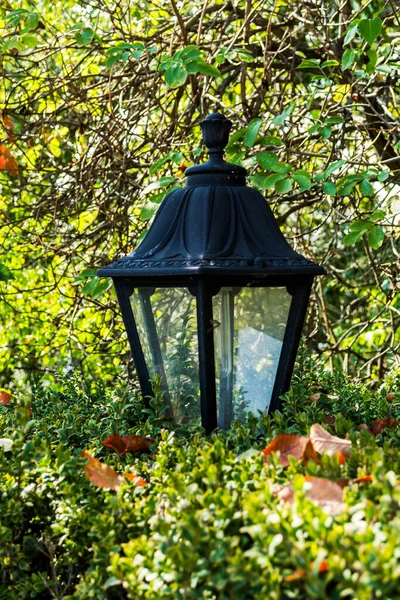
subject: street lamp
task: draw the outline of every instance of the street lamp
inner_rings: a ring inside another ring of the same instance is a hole
[[[294,251],[285,240],[267,203],[258,191],[246,186],[246,171],[243,167],[225,162],[223,156],[232,123],[221,114],[213,113],[200,123],[204,141],[209,153],[209,161],[186,169],[187,186],[173,191],[164,199],[145,238],[134,252],[99,271],[98,276],[112,276],[118,298],[143,396],[152,396],[151,380],[159,375],[170,417],[178,424],[199,417],[207,433],[218,427],[228,429],[234,419],[243,419],[248,411],[273,411],[279,407],[281,394],[288,390],[314,276],[325,273],[323,268]]]

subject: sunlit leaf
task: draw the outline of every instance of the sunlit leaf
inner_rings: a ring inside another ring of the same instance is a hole
[[[351,454],[351,440],[343,439],[332,435],[319,424],[315,424],[311,426],[310,434],[310,438],[314,447],[318,453],[333,456],[340,452],[347,457]]]

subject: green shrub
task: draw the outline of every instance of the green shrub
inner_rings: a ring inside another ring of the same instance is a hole
[[[400,534],[400,428],[389,429],[375,437],[358,427],[389,416],[400,420],[400,377],[393,373],[378,390],[336,375],[314,371],[308,359],[302,356],[282,411],[260,419],[250,414],[246,425],[235,424],[229,432],[220,432],[206,438],[201,430],[189,426],[175,430],[165,419],[159,395],[145,412],[141,397],[123,387],[111,393],[100,384],[95,388],[73,377],[60,381],[59,392],[36,385],[30,398],[15,398],[6,406],[0,406],[0,437],[15,440],[10,452],[0,451],[0,598],[10,600],[63,598],[67,599],[244,600],[299,598],[399,599],[400,553],[396,545]],[[261,450],[277,435],[283,432],[308,435],[312,423],[320,423],[340,437],[350,436],[354,450],[343,465],[336,457],[323,456],[320,464],[291,461],[288,468],[281,467],[276,456],[269,465],[257,452],[247,458],[238,456],[250,448]],[[373,476],[370,483],[346,485],[342,510],[332,515],[309,499],[303,477],[307,475],[336,480]],[[127,481],[117,493],[96,487],[85,477],[82,450],[86,450],[120,472],[137,472],[150,483],[143,488]],[[108,435],[114,433],[147,435],[155,439],[152,453],[117,455],[100,444]],[[289,482],[294,485],[295,504],[283,503],[276,492]],[[329,427],[324,420],[334,415],[335,423]]]

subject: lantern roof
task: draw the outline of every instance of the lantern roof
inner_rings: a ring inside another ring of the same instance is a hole
[[[324,269],[292,249],[284,237],[265,198],[256,189],[246,186],[247,169],[223,160],[224,149],[228,142],[232,122],[219,113],[213,113],[200,122],[204,142],[208,149],[209,158],[205,163],[188,168],[185,173],[187,180],[185,188],[174,190],[165,197],[158,210],[146,236],[135,251],[99,271],[98,276],[125,277],[134,277],[213,274],[218,275],[244,274],[283,275],[316,275],[324,273]]]

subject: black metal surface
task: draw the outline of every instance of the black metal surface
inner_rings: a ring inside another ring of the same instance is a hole
[[[269,409],[269,412],[279,409],[281,405],[280,398],[289,388],[295,361],[304,323],[306,313],[312,285],[313,281],[313,277],[309,277],[300,282],[287,286],[287,290],[292,296],[292,300],[285,332],[280,359],[277,371]]]
[[[213,324],[212,295],[205,280],[200,280],[198,285],[197,294],[198,343],[199,345],[199,370],[201,401],[201,412],[202,424],[208,434],[217,428],[217,413],[216,392],[215,369],[214,337]]]
[[[245,185],[246,170],[239,166],[224,162],[223,149],[227,142],[231,123],[221,115],[214,114],[201,122],[204,137],[209,148],[210,158],[206,163],[187,169],[187,187],[170,192],[164,199],[146,236],[136,251],[99,271],[99,276],[126,277],[147,277],[167,275],[192,275],[232,273],[297,274],[323,274],[323,268],[294,251],[288,244],[280,230],[268,204],[258,191]]]
[[[122,283],[114,280],[115,289],[121,310],[131,350],[132,356],[134,360],[141,389],[145,403],[148,404],[148,397],[153,395],[152,387],[150,381],[149,373],[136,326],[130,302],[130,298],[133,288],[132,284]]]

